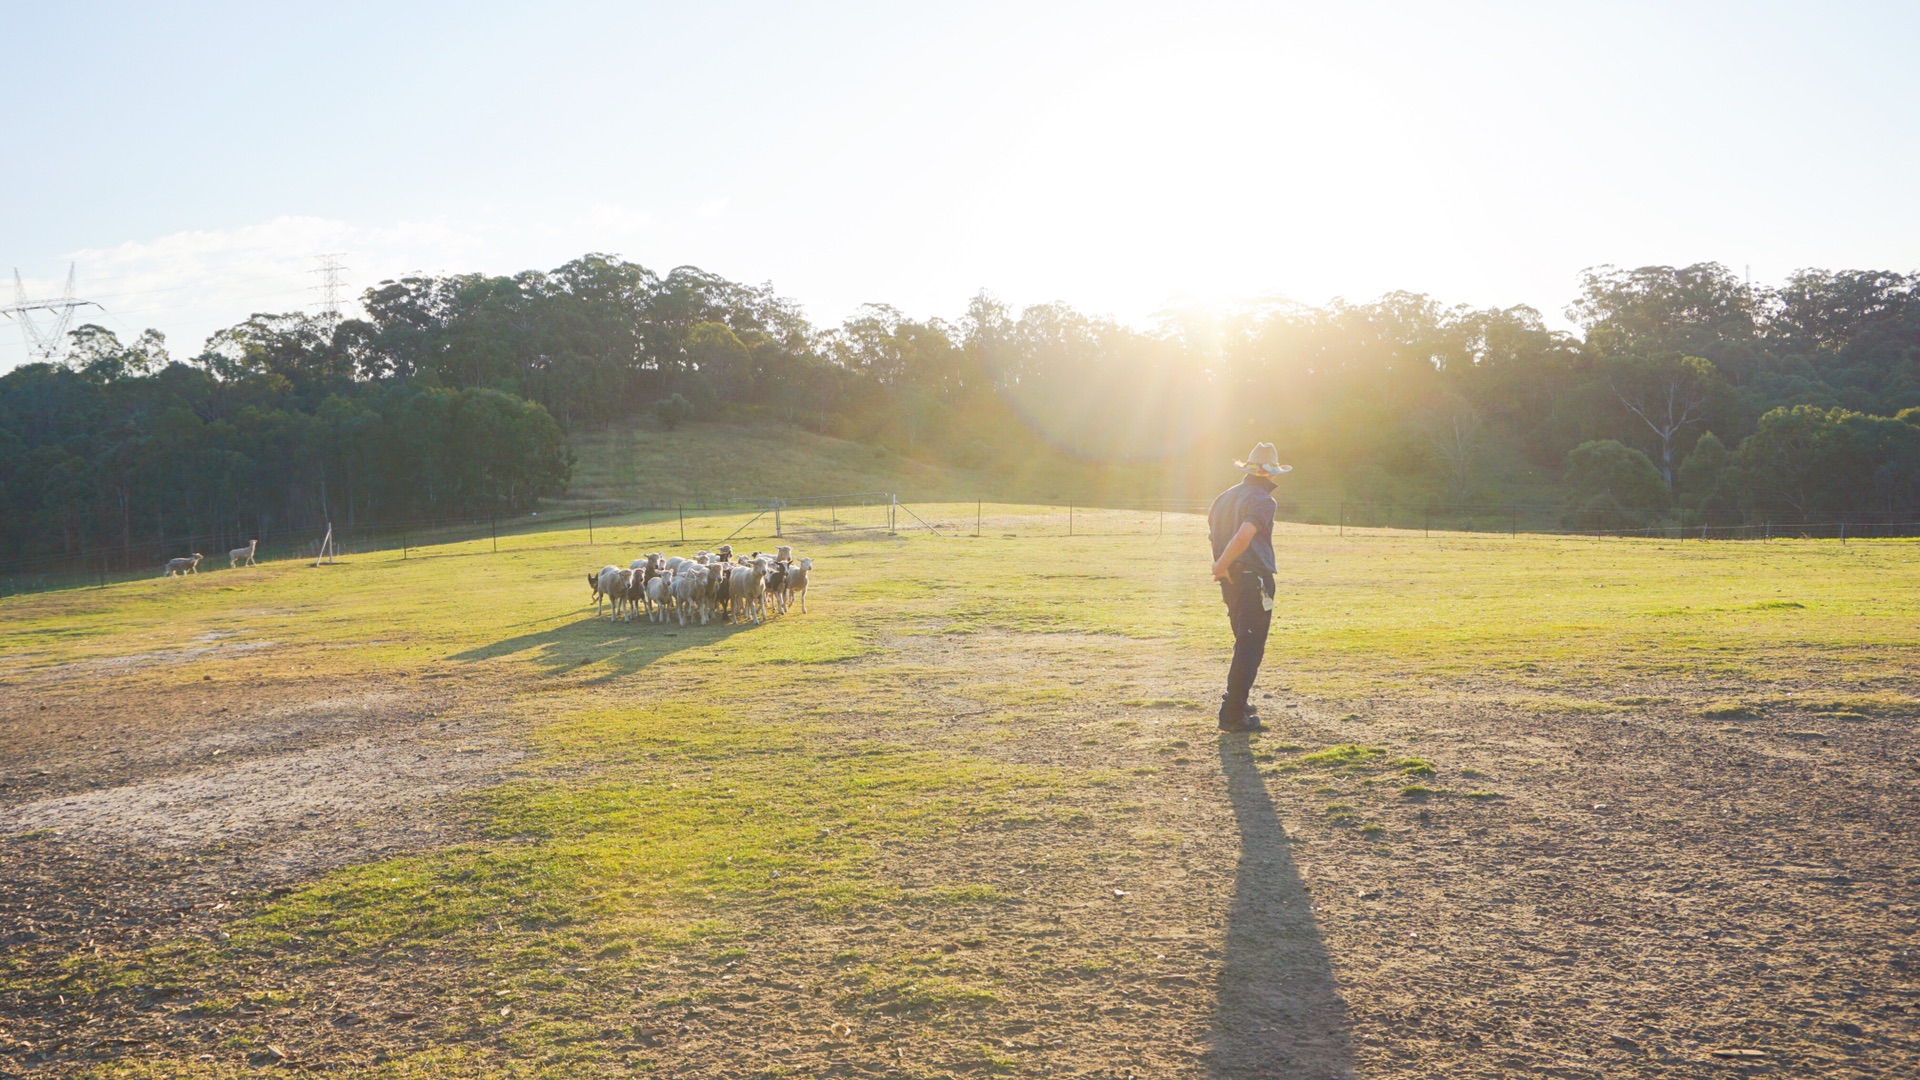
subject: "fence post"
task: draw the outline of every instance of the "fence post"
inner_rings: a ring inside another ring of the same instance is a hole
[[[593,518],[591,510],[587,510],[587,521],[589,528],[589,545],[592,546],[594,541],[594,533]]]
[[[403,548],[403,561],[407,560],[409,556],[409,534],[404,528],[402,532]]]
[[[781,511],[779,501],[776,499],[774,508],[775,528],[775,538],[783,538],[782,530]]]
[[[1846,523],[1842,520],[1839,524],[1839,538],[1842,545],[1846,544]]]
[[[685,543],[684,505],[677,507],[677,511],[679,526],[680,542]]]
[[[1160,508],[1158,515],[1158,523],[1157,536],[1164,537],[1164,508]]]

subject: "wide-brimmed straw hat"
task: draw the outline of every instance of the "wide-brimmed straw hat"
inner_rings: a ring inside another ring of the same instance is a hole
[[[1287,473],[1292,470],[1292,465],[1280,465],[1277,451],[1274,444],[1263,442],[1256,445],[1245,460],[1235,462],[1235,466],[1251,474],[1255,473],[1265,476],[1271,476]]]

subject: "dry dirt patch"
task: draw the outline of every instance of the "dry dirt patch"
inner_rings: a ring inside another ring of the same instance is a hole
[[[264,755],[124,785],[40,799],[0,809],[0,835],[47,830],[72,841],[122,849],[260,846],[252,860],[273,877],[292,877],[338,862],[378,837],[354,826],[383,823],[409,809],[491,777],[521,755],[493,741],[460,744],[362,739]]]

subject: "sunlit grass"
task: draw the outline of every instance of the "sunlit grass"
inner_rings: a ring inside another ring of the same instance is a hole
[[[0,676],[61,689],[95,677],[162,689],[210,679],[448,679],[496,690],[493,718],[533,755],[517,778],[458,800],[466,841],[336,871],[249,909],[224,941],[167,938],[71,958],[56,992],[110,994],[159,985],[184,987],[199,1008],[237,1017],[255,987],[227,974],[241,964],[324,966],[433,953],[460,961],[476,986],[582,964],[639,974],[668,952],[724,947],[763,912],[831,919],[868,910],[1008,904],[1008,896],[982,881],[943,880],[906,890],[874,872],[877,851],[985,826],[1013,830],[1129,819],[1125,799],[1072,800],[1207,764],[1210,687],[1116,691],[1122,716],[1060,736],[1090,746],[1129,740],[1154,762],[1109,774],[1012,765],[899,700],[897,686],[947,678],[995,738],[1018,738],[1082,696],[1071,659],[1035,664],[1026,679],[980,678],[899,645],[1035,648],[1034,642],[1123,671],[1168,654],[1223,662],[1228,642],[1196,518],[1096,517],[1113,535],[1066,537],[1066,522],[1004,506],[979,507],[984,536],[971,537],[972,503],[914,507],[948,535],[792,537],[817,565],[811,607],[761,627],[620,625],[590,617],[584,573],[650,551],[708,545],[641,542],[659,519],[529,536],[398,553],[356,554],[329,568],[290,563],[0,600]],[[1724,701],[1692,699],[1685,716],[1819,734],[1806,725],[1920,713],[1908,687],[1872,670],[1815,692],[1774,687],[1836,657],[1899,655],[1920,623],[1920,548],[1910,544],[1717,544],[1414,535],[1289,527],[1279,538],[1281,581],[1266,681],[1305,701],[1492,702],[1549,729],[1556,716],[1673,713],[1679,687],[1739,679]],[[1305,816],[1392,849],[1394,833],[1365,798],[1413,811],[1503,813],[1493,786],[1456,791],[1422,782],[1436,775],[1503,784],[1409,745],[1328,741],[1260,741],[1255,759],[1318,795]],[[987,979],[847,952],[849,1007],[923,1013],[988,1007],[1007,992]],[[379,1075],[539,1075],[514,1058],[436,1050],[386,1063]],[[515,1046],[568,1047],[551,1076],[593,1067],[592,1039],[566,1042],[568,1017],[544,1016]],[[120,1076],[222,1076],[223,1064],[121,1066]],[[1125,835],[1149,852],[1176,842],[1155,829],[1124,825]],[[1180,739],[1158,724],[1198,724]],[[735,546],[771,548],[761,533]]]

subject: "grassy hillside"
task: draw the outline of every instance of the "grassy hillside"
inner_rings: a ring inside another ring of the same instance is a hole
[[[1179,457],[1157,462],[1110,464],[1073,459],[1038,442],[1029,452],[1009,454],[990,469],[968,469],[910,458],[882,447],[821,435],[777,421],[697,422],[670,432],[645,419],[630,423],[576,432],[569,441],[578,460],[572,485],[560,504],[583,501],[688,502],[799,497],[887,491],[912,501],[972,500],[1083,505],[1133,505],[1151,501],[1203,502],[1238,477],[1231,464],[1246,448],[1205,443]],[[1355,486],[1326,467],[1304,461],[1278,493],[1295,520],[1332,523],[1342,501],[1419,507],[1451,498],[1433,484],[1405,480]],[[1557,505],[1565,492],[1505,447],[1489,450],[1469,503]],[[1555,514],[1534,522],[1535,528],[1557,523]]]
[[[1107,474],[1097,467],[1044,455],[990,474],[914,460],[882,448],[822,435],[774,421],[689,423],[672,432],[646,421],[578,432],[569,442],[578,460],[568,495],[570,500],[685,501],[804,497],[884,491],[923,501],[976,499],[1064,501],[1083,496],[1107,483]]]

